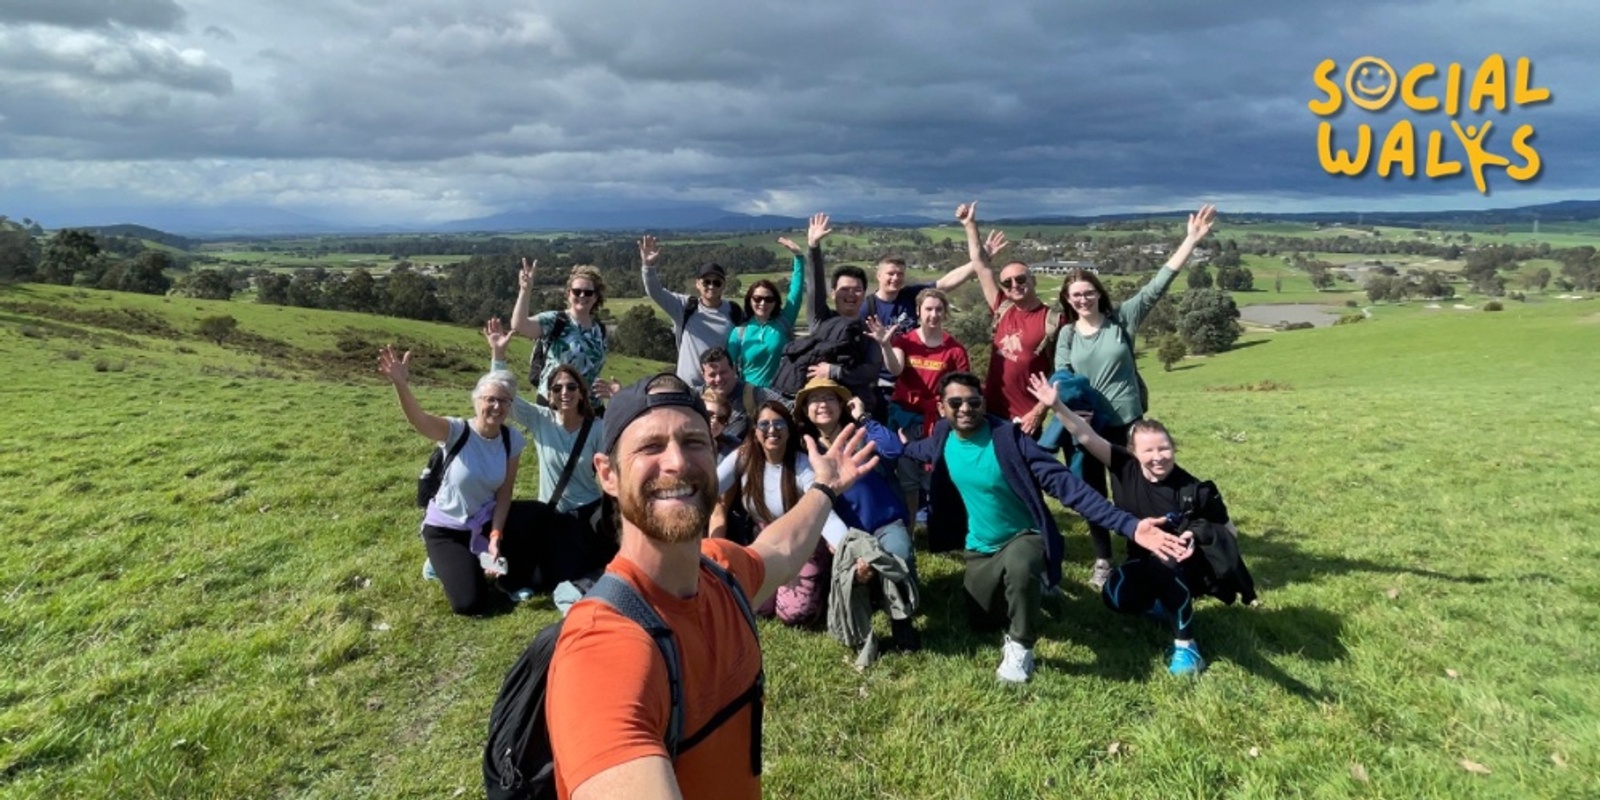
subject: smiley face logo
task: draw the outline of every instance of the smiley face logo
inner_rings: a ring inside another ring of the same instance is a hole
[[[1399,81],[1392,67],[1381,58],[1366,56],[1352,62],[1347,72],[1345,83],[1346,94],[1354,105],[1369,111],[1380,111],[1388,105],[1396,93]]]

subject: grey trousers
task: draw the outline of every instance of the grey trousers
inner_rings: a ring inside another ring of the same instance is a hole
[[[1045,548],[1042,536],[1035,531],[1023,531],[992,555],[969,550],[965,552],[964,584],[968,597],[969,618],[975,628],[988,630],[1005,624],[1009,637],[1027,647],[1032,647],[1037,637],[1042,596],[1042,577],[1045,572]]]

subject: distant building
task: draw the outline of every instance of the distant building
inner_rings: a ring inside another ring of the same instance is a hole
[[[1098,266],[1090,261],[1052,259],[1048,261],[1030,264],[1030,268],[1034,273],[1053,275],[1062,275],[1080,269],[1098,274]]]

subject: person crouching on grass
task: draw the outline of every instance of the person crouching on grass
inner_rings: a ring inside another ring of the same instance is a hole
[[[1179,560],[1189,554],[1187,543],[1159,528],[1162,519],[1138,519],[1112,505],[1032,440],[1019,424],[986,413],[981,383],[971,372],[957,372],[942,377],[938,389],[944,416],[928,438],[908,445],[902,457],[933,465],[928,534],[931,552],[965,548],[964,583],[972,625],[980,629],[1004,625],[1006,630],[997,677],[1008,684],[1028,681],[1034,669],[1033,647],[1038,636],[1042,587],[1060,585],[1064,541],[1042,497],[1046,493],[1090,520],[1117,531],[1150,550]]]
[[[409,388],[410,351],[397,356],[391,346],[379,351],[379,372],[393,383],[403,413],[414,429],[447,451],[464,437],[468,438],[445,469],[437,493],[428,503],[420,531],[429,557],[423,569],[424,578],[438,579],[455,614],[472,614],[488,610],[494,596],[485,577],[496,577],[501,573],[483,570],[479,555],[487,552],[489,562],[498,558],[525,437],[505,424],[516,398],[515,378],[510,372],[491,372],[482,376],[471,394],[475,413],[471,419],[444,418],[424,412]]]
[[[1137,541],[1128,543],[1128,558],[1110,574],[1101,592],[1107,607],[1124,614],[1147,615],[1170,622],[1175,634],[1169,670],[1174,675],[1196,675],[1206,667],[1193,635],[1193,593],[1214,594],[1228,603],[1239,594],[1246,605],[1257,605],[1253,581],[1237,549],[1237,533],[1220,494],[1210,481],[1200,481],[1175,463],[1175,443],[1161,422],[1146,417],[1129,426],[1129,447],[1116,446],[1100,435],[1078,414],[1069,411],[1059,398],[1057,387],[1040,374],[1030,378],[1030,391],[1041,403],[1046,404],[1092,457],[1111,468],[1116,504],[1130,513],[1148,517],[1172,516],[1187,550],[1180,558],[1148,550]],[[1190,557],[1197,547],[1203,548],[1204,557]]]

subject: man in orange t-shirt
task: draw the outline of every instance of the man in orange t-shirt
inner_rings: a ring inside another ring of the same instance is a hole
[[[714,443],[703,403],[677,376],[667,372],[639,382],[611,399],[606,432],[594,462],[601,489],[617,500],[622,518],[621,549],[607,570],[628,582],[674,631],[681,662],[683,724],[678,759],[671,760],[664,744],[672,705],[665,663],[649,633],[607,604],[580,600],[564,623],[549,672],[546,719],[552,742],[558,795],[562,798],[760,798],[759,718],[752,704],[744,705],[692,747],[686,747],[716,714],[734,704],[751,686],[761,666],[761,649],[728,585],[701,564],[702,555],[726,568],[755,607],[792,579],[814,551],[835,495],[846,490],[878,461],[861,432],[847,428],[827,453],[807,441],[815,481],[790,511],[766,527],[750,547],[705,538],[717,485]]]

